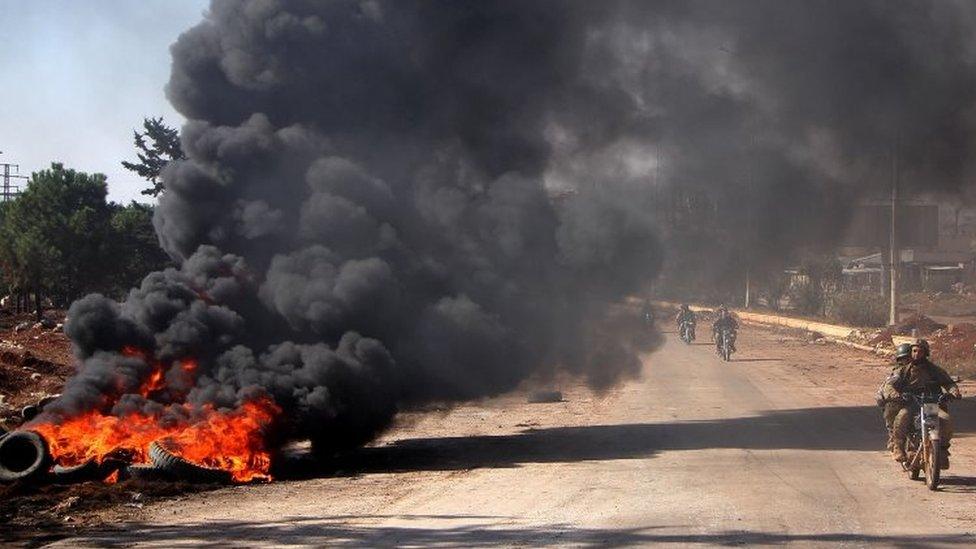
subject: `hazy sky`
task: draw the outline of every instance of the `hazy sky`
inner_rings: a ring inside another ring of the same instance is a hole
[[[163,88],[168,79],[171,61],[169,47],[183,31],[202,19],[208,0],[0,0],[0,152],[0,162],[18,163],[25,176],[56,161],[80,170],[107,174],[110,199],[121,202],[150,200],[139,192],[148,184],[119,165],[121,160],[135,158],[131,132],[147,116],[162,116],[169,125],[181,125],[183,121],[165,99]]]

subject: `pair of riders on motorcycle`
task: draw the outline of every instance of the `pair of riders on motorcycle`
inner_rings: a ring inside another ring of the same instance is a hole
[[[738,323],[725,306],[721,305],[717,310],[717,317],[712,326],[712,336],[717,348],[720,344],[721,340],[719,336],[723,330],[728,330],[732,338],[732,349],[735,349],[734,344]],[[692,331],[692,338],[694,338],[694,331],[696,320],[695,314],[692,312],[687,304],[681,304],[675,319],[680,334],[682,324],[689,323]]]
[[[717,310],[717,317],[712,326],[712,337],[716,345],[716,349],[720,352],[721,338],[720,336],[723,331],[728,331],[730,335],[731,350],[735,353],[735,344],[738,324],[734,317],[729,311],[725,305],[721,305]]]
[[[888,447],[896,461],[904,462],[908,459],[905,451],[906,439],[910,431],[914,412],[909,404],[908,394],[937,393],[944,391],[953,398],[962,398],[957,384],[947,372],[929,360],[930,350],[928,341],[920,340],[913,344],[905,343],[897,346],[895,356],[896,366],[882,384],[877,395],[879,404],[884,408],[883,416],[889,435]],[[939,413],[939,430],[945,451],[941,468],[947,469],[950,443],[952,435],[951,419],[945,406],[941,405]]]
[[[675,318],[675,321],[677,325],[679,335],[683,334],[682,333],[683,326],[687,324],[690,331],[690,336],[693,341],[695,337],[696,317],[687,304],[681,304],[678,312]]]

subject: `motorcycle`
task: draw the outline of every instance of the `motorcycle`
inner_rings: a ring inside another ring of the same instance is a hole
[[[735,337],[731,330],[727,329],[722,329],[720,332],[718,337],[717,352],[724,361],[730,361],[733,350]]]
[[[689,345],[695,340],[695,323],[688,321],[683,321],[679,326],[679,336],[682,341]]]
[[[906,440],[906,450],[907,460],[901,464],[912,480],[917,480],[924,470],[926,485],[931,490],[936,490],[940,482],[940,473],[946,450],[941,441],[939,414],[940,407],[951,397],[947,394],[922,393],[924,394],[906,394],[913,416],[912,427]]]
[[[653,311],[650,307],[645,305],[642,309],[640,313],[640,321],[644,328],[648,330],[653,330],[655,322],[655,316]]]

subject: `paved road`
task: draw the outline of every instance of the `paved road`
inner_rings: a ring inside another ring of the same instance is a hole
[[[920,482],[909,482],[879,449],[881,440],[878,410],[870,404],[870,393],[882,371],[877,360],[834,347],[802,344],[768,332],[746,328],[740,338],[741,356],[733,363],[722,363],[707,344],[684,346],[671,333],[663,349],[645,358],[645,377],[599,395],[579,386],[564,384],[565,403],[529,404],[521,394],[452,409],[405,417],[405,423],[335,476],[279,481],[268,485],[231,488],[151,505],[122,529],[61,544],[187,546],[211,545],[307,545],[498,546],[700,544],[705,545],[894,546],[975,544],[970,450],[960,451],[943,492],[929,493]],[[962,403],[960,416],[973,416],[971,403]]]

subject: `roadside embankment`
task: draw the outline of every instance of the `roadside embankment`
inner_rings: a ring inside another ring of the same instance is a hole
[[[864,330],[856,327],[828,323],[786,316],[742,310],[732,308],[731,310],[741,321],[762,326],[785,328],[804,331],[817,334],[826,341],[882,355],[890,354],[890,349],[880,345],[870,346],[853,340]],[[680,304],[664,301],[652,301],[653,306],[668,309],[677,309]],[[698,305],[689,305],[690,310],[697,312],[713,313],[714,308]],[[912,338],[897,336],[891,338],[903,339],[907,341]]]

